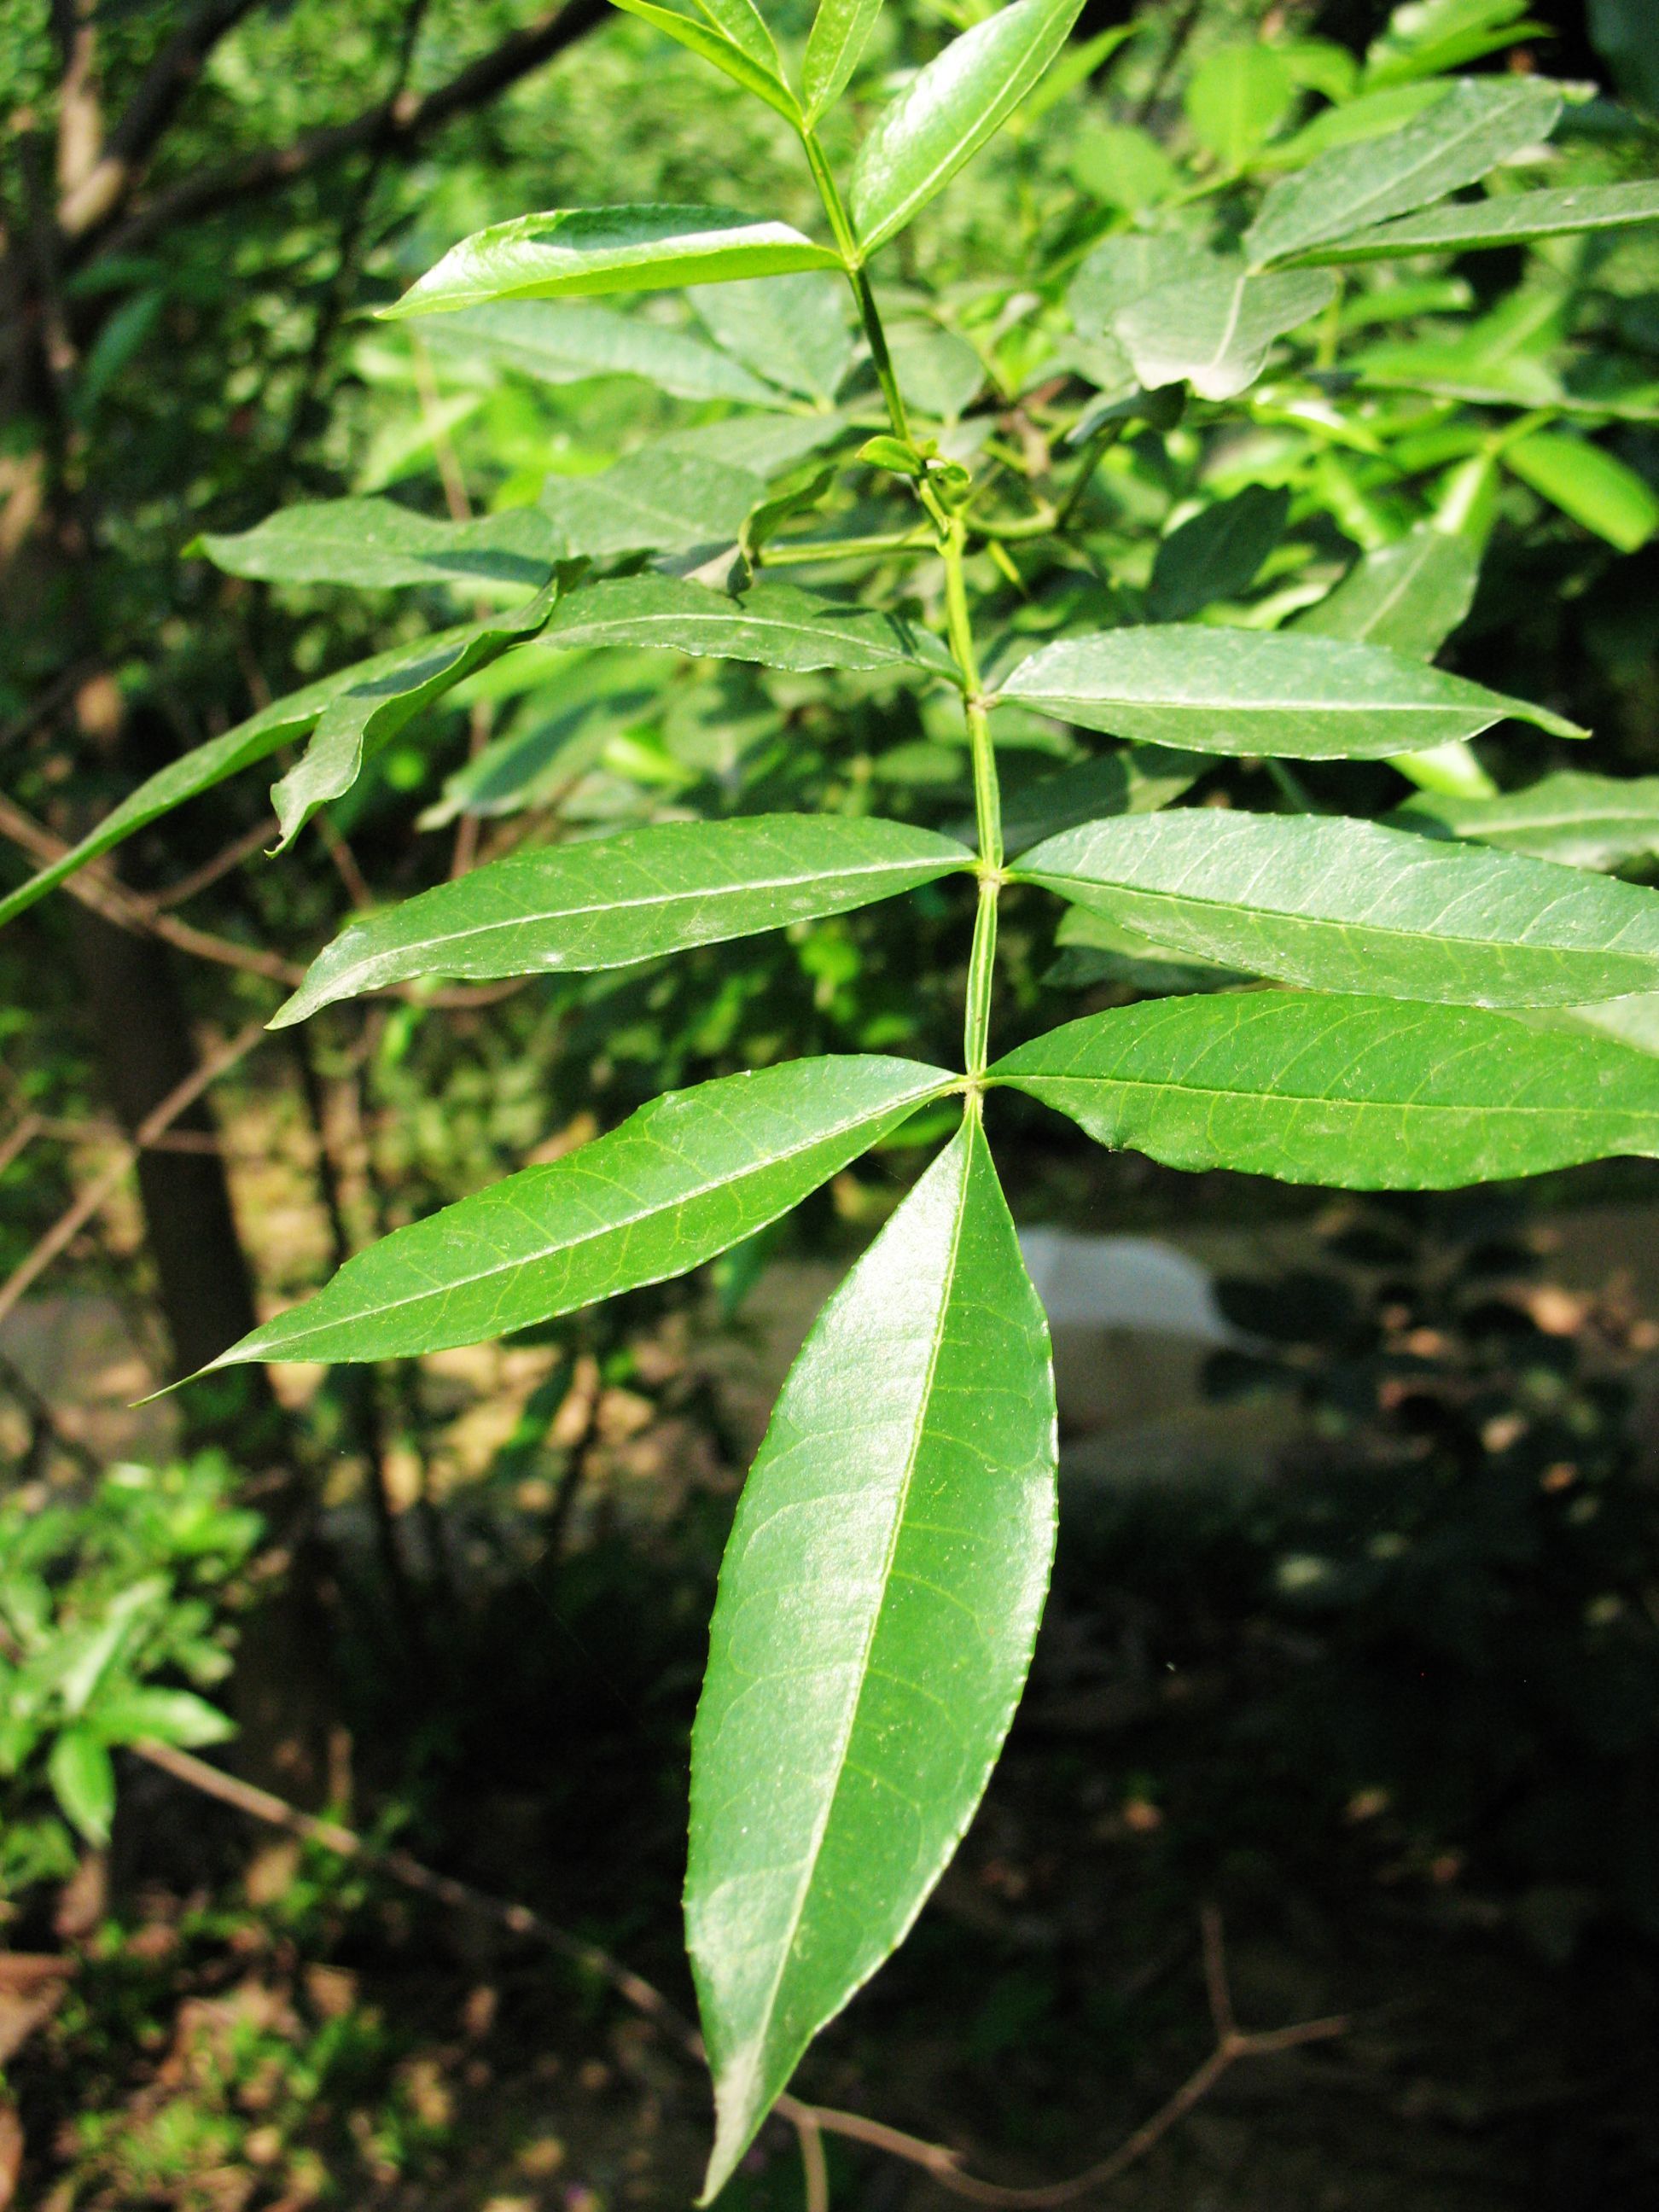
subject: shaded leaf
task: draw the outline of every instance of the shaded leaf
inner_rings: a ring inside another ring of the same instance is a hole
[[[1083,1018],[1006,1055],[990,1073],[1069,1115],[1101,1143],[1142,1151],[1167,1165],[1194,1171],[1220,1168],[1353,1189],[1443,1188],[1528,1175],[1614,1154],[1659,1154],[1659,1066],[1636,1050],[1487,1010],[1268,991],[1173,999]]]
[[[1367,642],[1424,659],[1431,658],[1468,613],[1479,575],[1479,556],[1467,539],[1423,525],[1394,543],[1364,554],[1325,599],[1297,616],[1294,627],[1298,632]]]
[[[1005,850],[1012,855],[1081,823],[1118,815],[1150,813],[1169,805],[1188,789],[1203,770],[1190,755],[1165,750],[1158,747],[1129,745],[1036,781],[1005,798],[1002,824]]]
[[[1109,983],[1149,996],[1233,988],[1249,980],[1243,974],[1159,944],[1109,918],[1081,907],[1068,907],[1055,933],[1056,959],[1042,980],[1056,988],[1086,988]]]
[[[439,348],[477,355],[544,383],[560,385],[598,376],[624,374],[638,377],[673,395],[691,399],[726,398],[768,407],[778,404],[775,390],[731,357],[689,332],[586,301],[507,300],[458,311],[434,324],[426,343]]]
[[[985,386],[987,371],[978,354],[965,339],[935,325],[899,322],[890,325],[888,334],[892,361],[903,396],[923,416],[955,422]]]
[[[250,530],[237,533],[204,533],[186,550],[200,552],[228,574],[272,581],[391,587],[452,580],[543,585],[560,556],[559,541],[544,516],[533,507],[512,509],[461,523],[434,520],[384,498],[348,498],[282,508]]]
[[[720,2117],[705,2197],[721,2188],[808,2043],[902,1940],[952,1854],[981,1796],[1024,1682],[1050,1569],[1055,1516],[1055,1418],[1047,1331],[976,1118],[968,1120],[827,1306],[785,1385],[737,1511],[712,1626],[708,1671],[694,1731],[686,1924]]]
[[[1016,873],[1172,950],[1312,988],[1483,1006],[1567,1005],[1659,988],[1659,894],[1516,854],[1480,854],[1353,819],[1200,809],[1091,823],[1062,833],[1026,854]]]
[[[1310,757],[1383,757],[1472,735],[1510,715],[1565,736],[1583,734],[1559,717],[1382,647],[1341,640],[1203,626],[1164,625],[1135,628],[1050,643],[1018,665],[1002,684],[1000,695],[1089,726],[1133,739],[1207,752]]]
[[[1650,182],[1508,193],[1474,201],[1449,201],[1310,249],[1297,259],[1320,263],[1357,262],[1524,244],[1555,236],[1612,229],[1659,220],[1659,182]]]
[[[1179,622],[1220,599],[1233,599],[1248,588],[1283,533],[1291,501],[1285,488],[1250,485],[1230,499],[1214,501],[1177,526],[1158,546],[1146,598],[1146,611],[1154,622]]]
[[[957,1079],[945,1071],[888,1057],[850,1055],[796,1060],[760,1072],[722,1078],[653,1100],[615,1130],[550,1164],[526,1169],[426,1219],[394,1231],[346,1263],[319,1293],[250,1333],[211,1364],[215,1368],[252,1361],[356,1360],[407,1356],[483,1341],[631,1289],[687,1272],[781,1215]]]
[[[319,807],[338,799],[354,786],[367,760],[429,705],[469,676],[543,629],[560,590],[556,580],[522,608],[470,626],[447,641],[435,639],[403,655],[396,666],[336,693],[319,714],[304,754],[272,788],[271,799],[282,832],[277,850],[286,848]]]
[[[623,645],[672,649],[695,656],[735,659],[798,672],[831,668],[867,670],[913,664],[945,676],[953,672],[948,656],[932,635],[882,611],[849,605],[783,583],[763,581],[738,599],[673,577],[643,575],[602,581],[571,593],[556,611],[544,634],[544,642],[564,647]]]
[[[1384,137],[1329,149],[1272,188],[1243,241],[1243,250],[1255,268],[1288,259],[1326,242],[1410,212],[1475,181],[1510,155],[1547,138],[1560,111],[1560,94],[1550,82],[1530,76],[1490,76],[1458,82],[1440,99]]]
[[[752,471],[653,443],[626,455],[608,469],[589,475],[550,477],[539,501],[564,557],[606,558],[634,550],[675,551],[735,542],[750,512],[765,495],[765,481]]]
[[[1432,834],[1474,840],[1582,868],[1609,868],[1636,858],[1659,857],[1659,777],[1610,777],[1585,772],[1561,771],[1547,775],[1523,790],[1490,798],[1423,793],[1404,802],[1395,817],[1406,826]]]
[[[1063,47],[1082,0],[1017,0],[957,38],[921,72],[878,119],[859,150],[849,195],[854,226],[863,249],[871,252],[903,228],[993,134],[1028,94]]]
[[[811,271],[799,276],[755,279],[702,290],[693,300],[693,307],[721,348],[775,386],[827,405],[833,399],[852,362],[854,343],[843,284],[839,277]]]
[[[326,708],[349,692],[368,690],[410,667],[462,651],[475,626],[465,625],[431,635],[413,648],[406,643],[337,672],[281,699],[158,771],[138,787],[72,849],[0,901],[0,927],[81,868],[158,819],[311,730]]]
[[[301,989],[277,1012],[273,1027],[300,1021],[324,1005],[396,981],[427,975],[478,978],[602,969],[864,906],[973,863],[969,851],[933,831],[878,819],[781,816],[653,826],[603,839],[510,855],[349,927],[313,963]]]
[[[392,318],[441,312],[507,299],[566,296],[678,287],[841,265],[839,255],[784,224],[703,206],[643,206],[552,210],[495,225],[461,241],[382,315]]]
[[[1238,263],[1218,266],[1216,272],[1159,288],[1139,297],[1113,317],[1110,334],[1126,351],[1141,383],[1151,388],[1186,380],[1198,396],[1215,402],[1236,397],[1260,375],[1274,340],[1318,314],[1336,295],[1336,281],[1328,271],[1312,270],[1253,274]]]
[[[1152,292],[1212,276],[1225,265],[1216,257],[1182,236],[1130,232],[1108,237],[1093,247],[1079,265],[1066,295],[1066,304],[1077,331],[1085,337],[1097,338],[1108,335],[1117,314]]]

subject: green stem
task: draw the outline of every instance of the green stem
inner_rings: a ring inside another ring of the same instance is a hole
[[[934,552],[937,549],[934,532],[928,530],[834,539],[781,538],[771,540],[760,551],[760,565],[775,567]]]
[[[975,1085],[986,1069],[997,933],[997,904],[1004,877],[1000,789],[994,747],[969,618],[964,569],[968,526],[959,512],[948,511],[925,476],[915,482],[916,495],[933,524],[936,547],[944,564],[948,640],[963,690],[965,721],[971,749],[979,862],[979,893],[965,997],[964,1051],[967,1074]],[[806,127],[801,139],[828,219],[843,260],[895,435],[908,444],[913,442],[908,416],[863,257],[835,181],[813,132]]]

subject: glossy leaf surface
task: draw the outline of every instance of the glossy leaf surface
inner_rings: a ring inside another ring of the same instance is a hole
[[[678,9],[655,4],[655,0],[611,0],[612,4],[655,27],[716,68],[793,123],[799,118],[799,105],[780,74],[778,57],[769,33],[745,0],[715,0],[715,5],[702,4],[703,21]]]
[[[1561,718],[1376,646],[1335,639],[1201,626],[1168,625],[1129,629],[1051,643],[1020,663],[1001,685],[1000,696],[1120,736],[1207,752],[1327,758],[1386,757],[1471,735],[1510,715],[1562,735],[1583,734]]]
[[[954,1851],[981,1794],[1024,1682],[1049,1573],[1054,1526],[1055,1417],[1047,1331],[977,1121],[966,1122],[826,1307],[787,1382],[742,1497],[720,1576],[707,1678],[694,1733],[686,1924],[720,2114],[707,2193],[721,2187],[810,2040],[900,1942]]]
[[[700,205],[643,205],[554,210],[495,225],[461,241],[384,314],[391,318],[444,312],[506,299],[586,295],[678,287],[840,265],[839,256],[785,224]]]
[[[1216,402],[1235,397],[1259,377],[1274,340],[1318,315],[1335,295],[1336,281],[1328,271],[1311,270],[1253,274],[1240,263],[1219,265],[1216,272],[1152,290],[1115,314],[1110,333],[1127,355],[1141,383],[1150,388],[1186,380],[1199,397]]]
[[[368,588],[448,582],[544,584],[560,555],[559,541],[547,518],[536,508],[518,508],[461,523],[434,520],[385,498],[348,498],[283,507],[250,530],[234,534],[205,533],[188,550],[200,551],[222,571],[239,576],[287,583],[332,583]]]
[[[819,0],[803,59],[801,82],[808,121],[814,121],[842,95],[860,60],[879,15],[883,0]]]
[[[255,1361],[376,1359],[472,1344],[692,1268],[778,1217],[954,1080],[946,1072],[889,1057],[851,1055],[796,1060],[757,1073],[737,1074],[657,1098],[612,1132],[550,1164],[526,1169],[426,1219],[395,1231],[349,1261],[316,1296],[252,1332],[213,1363],[215,1367]]]
[[[694,334],[588,301],[518,300],[464,309],[434,323],[425,342],[440,349],[477,356],[538,381],[556,386],[611,374],[637,377],[674,396],[692,399],[727,398],[764,407],[778,404],[775,391],[743,365]]]
[[[1322,263],[1354,262],[1524,244],[1551,237],[1612,229],[1659,220],[1659,183],[1646,182],[1498,195],[1479,202],[1453,201],[1327,243],[1298,258]]]
[[[724,822],[672,823],[507,856],[349,928],[313,963],[301,990],[278,1012],[274,1027],[299,1021],[325,1004],[397,981],[429,975],[476,979],[617,967],[662,953],[770,929],[787,922],[851,910],[973,864],[968,849],[929,830],[881,819],[779,815]]]
[[[545,642],[566,647],[622,645],[671,648],[693,656],[735,659],[799,672],[831,668],[868,670],[914,664],[943,674],[951,672],[948,659],[928,634],[882,611],[850,605],[787,584],[763,581],[738,599],[674,577],[641,575],[599,582],[571,593],[556,611],[544,635]]]
[[[1298,172],[1273,186],[1243,241],[1243,251],[1255,267],[1305,254],[1309,249],[1410,212],[1477,180],[1507,157],[1547,137],[1560,111],[1560,93],[1547,82],[1524,76],[1486,77],[1461,81],[1438,100],[1385,137],[1328,149]]]
[[[451,641],[429,641],[423,648],[404,653],[399,664],[382,676],[362,681],[331,698],[318,717],[304,755],[272,788],[272,803],[282,830],[279,848],[287,846],[319,807],[342,796],[352,787],[372,751],[386,743],[424,708],[473,673],[542,629],[555,603],[557,588],[554,584],[520,610],[471,625]]]
[[[1321,989],[1483,1006],[1564,1005],[1659,988],[1659,894],[1515,854],[1478,854],[1357,820],[1200,808],[1090,824],[1051,839],[1025,856],[1017,872],[1162,945],[1235,968]]]
[[[849,195],[854,229],[865,251],[873,251],[906,225],[995,131],[1031,90],[1064,45],[1082,0],[1017,0],[957,38],[926,67],[878,121],[859,151]]]
[[[1397,818],[1417,829],[1484,842],[1583,868],[1608,868],[1640,857],[1659,857],[1659,777],[1610,777],[1585,772],[1558,771],[1519,791],[1489,798],[1468,798],[1426,793],[1411,798],[1399,811]]]
[[[1441,1188],[1533,1174],[1613,1154],[1659,1154],[1659,1063],[1630,1048],[1489,1011],[1281,991],[1179,998],[1084,1018],[1010,1054],[990,1072],[1072,1116],[1102,1143],[1138,1150],[1180,1170],[1233,1169],[1295,1182],[1358,1188]]]

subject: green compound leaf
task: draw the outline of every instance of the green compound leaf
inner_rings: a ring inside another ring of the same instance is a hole
[[[776,391],[727,356],[691,333],[590,302],[520,300],[458,311],[434,324],[425,343],[441,350],[483,360],[544,383],[561,385],[602,376],[635,376],[676,397],[695,399],[727,398],[771,409],[781,404]]]
[[[1647,543],[1659,527],[1659,497],[1647,481],[1612,453],[1581,437],[1557,432],[1540,431],[1505,443],[1501,455],[1504,465],[1534,490],[1577,522],[1624,553],[1633,552]]]
[[[693,1736],[687,1932],[717,2094],[718,2129],[704,2200],[721,2188],[810,2041],[902,1939],[958,1844],[986,1784],[1026,1676],[1051,1563],[1055,1513],[1055,1416],[1047,1331],[977,1121],[967,1121],[827,1306],[785,1385],[739,1505],[720,1577],[706,1682]]]
[[[1335,639],[1203,626],[1166,625],[1134,628],[1051,643],[1021,663],[1002,684],[1000,696],[1066,718],[1074,723],[1139,740],[1212,753],[1322,758],[1383,757],[1471,736],[1507,716],[1525,720],[1560,736],[1585,734],[1559,716],[1376,646]]]
[[[880,12],[882,0],[820,0],[806,46],[802,67],[802,84],[807,122],[813,123],[840,98],[860,58]]]
[[[4,925],[78,870],[160,818],[313,729],[325,709],[350,693],[375,695],[375,686],[399,678],[416,662],[423,665],[464,650],[476,627],[469,624],[433,635],[414,647],[406,643],[344,668],[279,700],[251,718],[168,764],[141,784],[71,850],[0,901],[0,927]]]
[[[1255,268],[1302,255],[1310,249],[1415,210],[1476,181],[1506,158],[1547,137],[1561,109],[1560,92],[1546,81],[1523,76],[1487,77],[1458,82],[1444,96],[1387,136],[1328,149],[1299,172],[1273,186],[1243,241],[1243,250]]]
[[[524,1170],[422,1221],[395,1231],[348,1262],[317,1295],[249,1334],[212,1364],[214,1368],[253,1361],[357,1360],[408,1356],[477,1342],[688,1271],[776,1218],[957,1079],[945,1071],[889,1057],[853,1055],[803,1060],[660,1096],[609,1133],[553,1164]]]
[[[1297,616],[1294,627],[1299,634],[1344,638],[1389,648],[1424,660],[1431,657],[1469,612],[1479,574],[1479,557],[1467,539],[1424,526],[1401,539],[1364,555],[1325,599]]]
[[[796,125],[801,118],[799,104],[779,73],[779,58],[768,31],[744,0],[702,6],[707,23],[673,8],[654,4],[654,0],[611,0],[611,4],[653,26],[732,78]]]
[[[396,981],[431,975],[474,979],[605,969],[864,906],[974,864],[968,849],[929,830],[881,819],[779,816],[660,825],[504,858],[347,929],[313,963],[301,988],[276,1013],[272,1026],[294,1024],[329,1003]],[[1596,995],[1594,983],[1576,995]]]
[[[1403,1005],[1395,1001],[1269,991],[1170,1000],[1084,1018],[1006,1055],[990,1073],[1070,1115],[1101,1143],[1135,1149],[1179,1170],[1231,1169],[1297,1182],[1364,1189],[1445,1188],[1537,1173],[1613,1154],[1659,1155],[1659,1061],[1598,1037],[1533,1027],[1513,1016],[1475,1008]]]
[[[1275,339],[1317,315],[1336,294],[1336,279],[1328,271],[1305,270],[1254,275],[1241,263],[1218,264],[1214,272],[1159,288],[1140,296],[1114,316],[1109,332],[1127,355],[1142,385],[1152,388],[1186,380],[1198,397],[1215,402],[1235,397],[1257,379]]]
[[[1474,840],[1580,868],[1607,869],[1638,858],[1659,857],[1659,777],[1617,777],[1559,770],[1517,792],[1486,798],[1425,793],[1407,800],[1394,817],[1407,827],[1431,834]]]
[[[1081,0],[1018,0],[958,37],[924,69],[878,120],[859,151],[850,194],[854,228],[866,252],[872,252],[902,229],[998,129],[1035,86],[1063,46],[1081,8]]]
[[[448,642],[434,640],[403,655],[398,665],[337,695],[322,708],[302,758],[272,787],[272,802],[282,832],[276,850],[285,849],[318,809],[345,794],[356,782],[367,760],[427,707],[469,676],[533,636],[544,626],[558,594],[556,581],[520,610],[471,625]]]
[[[1659,219],[1659,182],[1638,183],[1506,194],[1476,202],[1451,201],[1309,250],[1298,260],[1322,263],[1357,262],[1524,244],[1555,236],[1620,228]]]
[[[518,508],[461,523],[433,520],[387,499],[368,497],[298,504],[278,511],[248,531],[232,534],[204,533],[188,547],[233,575],[276,582],[391,587],[443,582],[524,584],[534,589],[544,583],[561,555],[559,541],[547,518],[535,508]]]
[[[1316,989],[1491,1006],[1571,1005],[1659,988],[1659,893],[1518,855],[1471,852],[1352,819],[1200,809],[1094,823],[1056,836],[1025,856],[1017,873],[1172,950]]]
[[[840,256],[785,224],[701,205],[640,205],[554,210],[495,225],[461,241],[383,315],[393,318],[444,312],[506,299],[586,295],[684,286],[841,265]]]
[[[635,550],[671,551],[734,543],[750,511],[765,496],[765,481],[755,472],[654,443],[625,456],[610,468],[590,475],[549,477],[539,502],[564,556],[602,559]]]
[[[761,582],[739,599],[674,577],[641,575],[600,582],[570,593],[543,634],[544,643],[562,647],[628,646],[670,648],[696,657],[733,659],[800,672],[834,668],[860,672],[911,665],[948,678],[955,674],[948,656],[933,636],[880,611],[861,608],[782,583]]]

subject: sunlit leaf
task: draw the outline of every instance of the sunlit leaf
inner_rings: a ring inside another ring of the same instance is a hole
[[[799,276],[758,279],[700,289],[693,300],[693,307],[723,350],[775,386],[825,405],[833,399],[852,362],[854,346],[844,282],[823,273],[808,272]]]
[[[1541,429],[1504,444],[1503,463],[1533,489],[1589,530],[1626,554],[1638,550],[1659,530],[1659,496],[1647,480],[1607,450],[1583,438]]]
[[[678,287],[841,265],[838,254],[784,224],[703,206],[647,205],[556,210],[520,217],[489,228],[460,242],[384,314],[392,317],[440,313],[506,299],[570,296]]]
[[[1511,854],[1480,853],[1352,819],[1200,808],[1091,823],[1060,834],[1025,854],[1017,872],[1165,946],[1239,969],[1320,989],[1491,1006],[1566,1005],[1659,988],[1659,893]]]
[[[634,451],[607,469],[593,474],[550,477],[539,502],[563,557],[603,559],[634,550],[672,551],[734,543],[749,513],[765,495],[765,482],[753,472],[654,443]]]
[[[1492,797],[1470,797],[1425,793],[1405,801],[1395,817],[1411,828],[1480,842],[1582,868],[1611,868],[1638,858],[1659,857],[1659,777],[1613,777],[1584,772],[1558,771],[1519,791]]]
[[[1113,734],[1206,752],[1323,757],[1383,757],[1472,735],[1510,715],[1563,735],[1583,734],[1562,718],[1379,647],[1341,640],[1203,626],[1166,625],[1136,628],[1056,641],[1031,654],[1005,679],[999,695]]]
[[[199,551],[229,574],[286,583],[330,583],[366,587],[392,587],[425,583],[522,583],[534,588],[544,583],[561,555],[560,541],[545,516],[536,508],[515,508],[461,523],[434,520],[386,498],[349,498],[283,507],[250,530],[237,533],[204,533],[186,550]]]
[[[783,1213],[955,1079],[944,1071],[890,1058],[847,1055],[799,1060],[660,1096],[611,1133],[550,1164],[525,1169],[426,1219],[394,1231],[347,1262],[319,1293],[247,1334],[212,1364],[217,1367],[254,1361],[356,1360],[407,1356],[477,1342],[691,1269]]]
[[[720,1577],[707,1679],[694,1732],[686,1924],[720,2117],[705,2196],[721,2188],[809,2042],[902,1940],[954,1851],[984,1789],[1027,1673],[1053,1555],[1056,1429],[1048,1335],[976,1118],[969,1120],[826,1307],[789,1376],[743,1493]]]
[[[1560,111],[1560,93],[1547,81],[1520,76],[1467,79],[1385,137],[1329,149],[1272,188],[1243,241],[1243,250],[1254,267],[1285,261],[1317,246],[1413,210],[1479,179],[1507,157],[1547,137]]]
[[[793,123],[799,117],[799,105],[780,74],[778,57],[769,33],[745,0],[714,0],[714,5],[698,0],[707,22],[678,9],[656,4],[656,0],[612,0],[613,5],[649,24],[715,67]]]
[[[696,656],[740,659],[800,672],[833,667],[859,671],[913,664],[944,676],[952,671],[947,654],[931,635],[879,610],[860,607],[781,583],[762,581],[738,599],[666,575],[642,575],[602,581],[572,592],[556,611],[544,634],[544,642],[566,647],[621,645],[671,649]]]
[[[1191,74],[1182,100],[1195,139],[1230,173],[1241,171],[1282,119],[1296,94],[1296,78],[1284,55],[1272,46],[1253,42],[1213,47]]]
[[[1357,262],[1524,244],[1554,236],[1611,230],[1659,220],[1659,183],[1646,182],[1498,195],[1478,201],[1454,200],[1310,249],[1297,259],[1320,263]]]
[[[880,12],[882,0],[820,0],[803,58],[801,82],[808,122],[814,122],[841,96],[858,64]]]
[[[929,830],[879,819],[775,815],[725,822],[667,824],[506,857],[350,927],[313,963],[301,990],[278,1012],[273,1027],[300,1021],[324,1005],[393,982],[428,975],[481,978],[611,968],[666,952],[855,908],[973,864],[967,849]]]
[[[1632,1048],[1486,1010],[1289,992],[1252,992],[1170,999],[1084,1018],[1014,1051],[990,1072],[1070,1115],[1102,1143],[1144,1152],[1165,1164],[1193,1171],[1227,1168],[1300,1182],[1358,1188],[1444,1188],[1536,1173],[1613,1154],[1659,1155],[1659,1063]]]
[[[871,252],[903,228],[993,134],[1028,94],[1064,46],[1082,0],[1016,0],[957,38],[928,64],[878,119],[860,149],[851,185],[851,210],[854,228],[863,249]]]
[[[1235,397],[1259,377],[1274,340],[1318,315],[1335,295],[1337,281],[1328,270],[1305,270],[1251,274],[1242,263],[1218,264],[1213,272],[1164,285],[1139,297],[1113,315],[1109,333],[1126,351],[1141,383],[1149,388],[1186,380],[1199,397],[1215,402]]]

